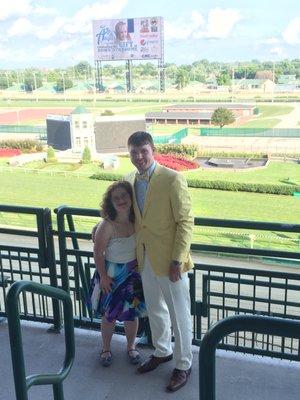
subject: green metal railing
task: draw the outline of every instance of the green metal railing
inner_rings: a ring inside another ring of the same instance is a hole
[[[234,137],[283,137],[300,138],[300,129],[294,128],[287,129],[279,128],[220,128],[200,128],[199,135],[204,136],[211,136]]]
[[[6,302],[9,332],[13,368],[16,398],[18,400],[28,400],[28,389],[34,385],[52,385],[54,400],[64,400],[63,387],[63,381],[70,372],[74,359],[75,352],[74,331],[72,305],[71,297],[63,290],[33,282],[27,281],[20,281],[14,283],[10,288],[7,297]],[[64,325],[66,351],[63,366],[58,373],[39,374],[26,376],[22,340],[19,309],[18,305],[19,301],[19,297],[24,291],[54,298],[63,302]]]
[[[0,125],[0,133],[22,133],[26,134],[30,133],[40,135],[46,135],[47,133],[46,127],[42,126],[19,125],[18,125]]]
[[[275,316],[300,320],[300,304],[299,300],[300,276],[297,270],[286,272],[278,272],[262,267],[256,269],[241,267],[241,260],[246,257],[250,257],[261,260],[266,257],[270,260],[285,262],[289,260],[294,263],[293,268],[300,260],[297,242],[300,231],[300,225],[213,219],[195,218],[195,234],[192,249],[196,259],[202,255],[210,255],[217,259],[221,255],[218,264],[196,261],[194,270],[190,275],[190,288],[194,329],[194,344],[199,346],[206,331],[217,321],[235,314],[255,314]],[[6,312],[3,306],[9,286],[17,280],[25,279],[62,288],[70,294],[73,305],[75,326],[86,328],[99,329],[99,319],[93,318],[87,302],[90,281],[95,269],[92,250],[91,229],[99,220],[99,210],[76,208],[62,206],[57,209],[57,231],[53,230],[51,220],[50,209],[31,209],[32,215],[41,214],[36,232],[18,229],[0,228],[0,233],[9,234],[18,239],[18,244],[0,244],[0,317],[6,317]],[[217,231],[221,229],[261,232],[276,231],[285,236],[293,235],[293,244],[287,252],[284,247],[278,249],[264,248],[250,248],[250,242],[243,247],[223,245],[217,242],[218,234],[214,234],[214,244],[207,244],[202,240],[204,230],[211,227]],[[219,346],[231,350],[291,359],[296,359],[299,355],[300,344],[298,340],[287,341],[269,336],[239,334],[227,337]],[[58,331],[60,327],[59,305],[55,299],[51,302],[43,296],[32,294],[23,294],[20,300],[21,314],[22,319],[52,323]],[[36,247],[30,245],[26,248],[26,238],[40,237]],[[145,342],[150,340],[144,322],[139,333],[144,334]],[[13,207],[9,211],[28,212],[27,208]],[[0,212],[8,210],[6,206],[0,206]],[[123,327],[119,325],[117,331],[123,333]],[[54,241],[56,245],[56,257],[54,250]],[[233,267],[231,260],[238,266]]]
[[[59,263],[56,262],[55,256],[51,214],[50,209],[46,208],[0,205],[0,213],[5,213],[13,217],[16,215],[31,219],[35,222],[35,229],[12,228],[4,226],[0,228],[0,236],[12,239],[5,244],[0,243],[0,316],[5,317],[6,313],[4,305],[8,288],[15,282],[21,280],[28,280],[50,285],[56,287],[60,285],[59,276]],[[54,299],[50,300],[42,296],[24,294],[22,298],[21,307],[21,311],[22,319],[52,323],[54,326],[50,329],[54,331],[59,331],[61,325],[59,303]]]
[[[194,273],[190,275],[190,288],[192,308],[192,313],[194,320],[194,344],[200,345],[204,335],[215,322],[236,314],[254,314],[295,319],[300,319],[300,273],[282,272],[259,268],[246,268],[200,263],[195,263]],[[300,352],[300,343],[297,339],[291,341],[270,336],[261,336],[237,333],[232,336],[228,336],[219,346],[220,348],[254,354],[290,359],[298,359]],[[300,251],[285,251],[273,249],[266,249],[232,246],[192,243],[192,250],[205,254],[221,255],[226,258],[240,256],[254,257],[258,258],[269,257],[276,261],[281,260],[287,262],[300,260]],[[197,226],[206,227],[212,227],[257,231],[267,231],[296,234],[300,233],[300,225],[230,220],[195,218],[195,230]],[[217,242],[217,231],[215,235]]]
[[[215,383],[215,353],[219,342],[226,336],[236,332],[244,331],[248,331],[254,334],[271,335],[276,335],[282,337],[296,338],[300,340],[300,321],[279,318],[256,316],[250,316],[240,315],[224,319],[213,326],[205,335],[200,346],[199,359],[199,382],[200,400],[215,400],[216,396]]]
[[[186,137],[188,134],[188,128],[184,128],[179,131],[171,135],[167,135],[155,136],[153,138],[155,144],[162,144],[173,143],[180,144],[182,139]]]

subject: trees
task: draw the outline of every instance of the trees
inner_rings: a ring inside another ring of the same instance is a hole
[[[53,147],[49,146],[47,150],[46,158],[46,162],[55,162],[57,161]]]
[[[211,121],[213,125],[219,125],[220,127],[221,128],[226,125],[233,123],[235,121],[235,117],[232,111],[226,108],[218,108],[213,112],[212,116]]]
[[[55,88],[57,92],[63,92],[63,91],[72,87],[73,87],[73,81],[68,78],[63,78],[59,79],[58,79],[56,83]]]
[[[217,81],[218,85],[223,86],[230,86],[231,82],[231,78],[228,72],[226,71],[222,71],[217,77]]]
[[[27,92],[31,92],[42,86],[43,82],[42,81],[42,75],[40,71],[37,71],[30,69],[24,71],[24,83],[25,91]]]
[[[83,164],[87,164],[91,162],[91,152],[88,146],[85,146],[84,150],[83,150],[81,162]]]
[[[181,89],[187,86],[189,82],[189,72],[185,69],[183,67],[179,67],[177,71],[175,81],[176,84],[178,89]]]

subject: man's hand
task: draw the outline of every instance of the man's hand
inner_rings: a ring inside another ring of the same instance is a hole
[[[181,263],[177,261],[172,261],[169,268],[169,279],[171,282],[175,282],[181,279]]]

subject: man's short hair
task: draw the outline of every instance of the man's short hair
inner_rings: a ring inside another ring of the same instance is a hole
[[[153,149],[155,148],[152,136],[148,132],[142,131],[137,131],[130,135],[130,136],[128,139],[127,144],[128,148],[130,145],[134,146],[141,146],[147,144],[149,144],[152,148]]]

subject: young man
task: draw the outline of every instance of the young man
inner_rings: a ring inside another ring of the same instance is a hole
[[[154,159],[154,146],[152,136],[146,132],[139,131],[132,134],[128,140],[128,147],[131,161],[138,171],[125,178],[132,184],[134,191],[135,228],[137,239],[137,259],[140,267],[147,311],[155,350],[153,354],[138,367],[138,372],[145,373],[153,370],[161,364],[171,360],[173,356],[171,344],[171,325],[174,331],[175,341],[174,355],[175,367],[167,387],[167,391],[176,391],[186,384],[191,371],[192,355],[191,347],[192,335],[192,325],[190,313],[190,306],[189,285],[187,273],[193,266],[189,252],[192,234],[193,222],[190,199],[185,178],[180,174],[156,163]]]

